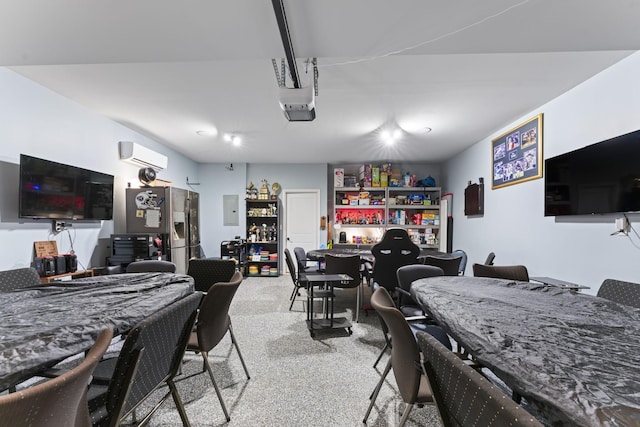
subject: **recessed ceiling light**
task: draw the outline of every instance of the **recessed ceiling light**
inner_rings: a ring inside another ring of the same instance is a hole
[[[196,134],[203,137],[212,137],[217,135],[217,130],[199,130],[195,132],[197,133]]]
[[[432,130],[432,128],[430,127],[425,127],[424,129],[423,127],[423,132],[426,133],[430,133]]]

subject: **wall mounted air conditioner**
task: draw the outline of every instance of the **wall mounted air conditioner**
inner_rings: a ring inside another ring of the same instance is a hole
[[[119,151],[120,159],[136,165],[140,167],[150,167],[157,171],[165,169],[168,163],[168,157],[134,142],[126,141],[119,141]]]

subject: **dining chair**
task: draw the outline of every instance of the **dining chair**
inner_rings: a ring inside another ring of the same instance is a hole
[[[305,273],[319,272],[319,267],[314,260],[313,262],[307,258],[306,251],[301,247],[294,247],[294,254],[296,258],[297,262],[298,270],[298,275]],[[315,263],[309,266],[309,262]]]
[[[494,252],[490,252],[485,260],[484,264],[487,265],[492,265],[494,264],[495,254]]]
[[[234,334],[229,313],[229,308],[235,294],[243,279],[241,272],[236,272],[228,282],[219,282],[212,285],[204,298],[200,307],[195,330],[191,333],[186,350],[199,352],[203,359],[203,373],[207,370],[227,421],[230,421],[230,416],[225,405],[208,359],[209,352],[215,348],[228,332],[239,357],[246,376],[250,380],[250,376]]]
[[[160,260],[142,260],[129,263],[126,268],[126,273],[158,272],[176,273],[176,265],[170,261]]]
[[[206,258],[195,258],[189,260],[187,275],[193,277],[196,291],[205,292],[215,283],[222,282],[228,282],[237,270],[235,261],[230,259]]]
[[[423,264],[428,265],[440,267],[443,271],[445,276],[459,276],[459,270],[462,259],[462,256],[450,257],[446,258],[433,255],[428,255],[423,258]]]
[[[398,302],[398,307],[405,317],[421,316],[425,316],[423,309],[410,293],[411,285],[416,280],[429,277],[443,276],[444,272],[441,267],[432,265],[415,264],[400,267],[396,272],[399,285],[397,289],[399,297]]]
[[[15,392],[0,396],[0,425],[10,425],[14,427],[65,427],[72,425],[79,427],[92,426],[89,418],[86,393],[88,384],[95,367],[109,346],[113,337],[113,330],[109,327],[100,333],[95,342],[80,364],[62,375],[55,378]]]
[[[412,282],[419,279],[428,277],[443,276],[444,274],[440,267],[423,265],[424,264],[414,264],[400,267],[397,271],[398,281],[398,308],[404,316],[418,322],[429,323],[434,324],[433,320],[426,316],[421,306],[415,301],[410,293],[410,287]],[[382,318],[380,318],[381,327],[385,340],[385,344],[374,363],[373,367],[375,368],[386,351],[391,348],[392,344],[388,327]]]
[[[495,386],[481,374],[468,365],[454,353],[441,344],[437,339],[427,333],[419,332],[416,335],[419,348],[422,352],[423,357],[422,366],[424,375],[428,380],[443,423],[445,427],[468,427],[501,426],[524,427],[542,427],[541,423],[508,396]]]
[[[388,326],[393,344],[391,348],[391,356],[379,381],[370,397],[371,401],[363,420],[365,424],[368,418],[387,375],[392,368],[393,370],[399,392],[406,406],[398,426],[402,427],[406,422],[414,405],[418,404],[433,403],[433,397],[427,381],[422,371],[416,368],[421,361],[420,352],[412,329],[402,313],[396,308],[390,295],[385,288],[380,287],[372,294],[371,303],[376,311],[383,319]],[[426,325],[424,332],[437,334],[439,339],[448,340],[447,336],[438,326]]]
[[[473,266],[473,272],[475,277],[480,277],[499,278],[520,281],[529,281],[529,275],[526,266],[522,265],[510,265],[500,266],[480,264],[475,263]]]
[[[459,275],[464,276],[466,268],[468,257],[465,251],[460,249],[458,249],[451,252],[452,257],[453,256],[461,256],[462,258],[460,262],[458,273]]]
[[[159,389],[164,386],[168,386],[168,390],[155,405],[140,421],[140,425],[146,424],[151,417],[171,395],[174,401],[184,426],[191,426],[174,379],[180,371],[182,358],[191,333],[202,297],[201,292],[195,292],[157,311],[141,321],[129,331],[117,357],[101,361],[96,368],[96,374],[88,390],[89,408],[93,424],[100,427],[119,425]],[[109,381],[105,382],[101,379],[110,376],[106,373],[111,373]]]
[[[351,280],[336,282],[333,285],[334,290],[339,289],[356,288],[356,303],[353,315],[353,317],[358,323],[361,300],[361,295],[363,291],[361,285],[362,281],[361,276],[361,263],[359,255],[345,256],[339,256],[328,254],[325,257],[325,274],[345,274],[351,277]]]
[[[293,290],[290,296],[290,303],[289,310],[290,312],[296,299],[299,294],[300,288],[306,287],[306,283],[300,280],[300,278],[296,270],[296,265],[293,260],[293,258],[288,248],[285,248],[284,251],[285,257],[285,261],[291,277],[293,284]]]
[[[622,304],[638,308],[640,308],[640,284],[632,283],[609,278],[604,280],[597,293],[597,296]]]
[[[26,268],[22,268],[0,271],[0,292],[6,292],[21,288],[40,285],[40,277],[35,269],[31,267]]]

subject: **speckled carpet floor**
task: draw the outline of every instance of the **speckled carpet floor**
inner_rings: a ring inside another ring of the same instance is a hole
[[[368,397],[375,386],[388,359],[387,353],[374,370],[373,363],[384,344],[376,315],[371,311],[367,317],[361,310],[359,323],[353,323],[352,336],[344,330],[319,331],[312,339],[305,323],[306,316],[301,298],[294,303],[293,310],[289,311],[289,296],[293,288],[290,275],[275,278],[248,277],[244,280],[233,301],[230,310],[234,331],[252,379],[247,380],[236,352],[228,335],[208,356],[231,418],[227,424],[208,374],[197,374],[203,368],[200,354],[187,353],[178,387],[193,427],[223,425],[238,426],[362,426],[362,420],[369,403]],[[371,413],[367,425],[380,427],[397,425],[405,405],[398,394],[393,373],[389,374]],[[150,421],[149,426],[182,426],[181,421],[172,399],[168,399]],[[441,426],[435,406],[414,407],[407,426]],[[336,298],[336,315],[345,315],[350,319],[355,305],[355,289],[341,291]],[[138,411],[140,415],[155,402],[153,398]],[[369,299],[370,290],[365,286],[365,302]],[[159,393],[167,392],[165,387]]]

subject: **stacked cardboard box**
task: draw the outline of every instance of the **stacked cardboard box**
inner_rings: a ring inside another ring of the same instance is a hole
[[[359,166],[359,173],[358,177],[360,181],[364,187],[372,187],[372,165],[370,164],[364,164]]]

